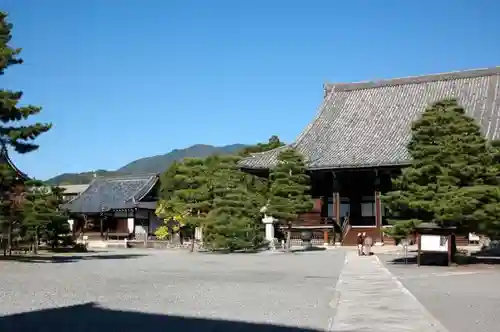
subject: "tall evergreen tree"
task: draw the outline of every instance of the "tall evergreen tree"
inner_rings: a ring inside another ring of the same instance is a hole
[[[42,108],[30,105],[22,106],[20,104],[22,92],[4,89],[0,89],[0,147],[7,146],[12,146],[17,153],[26,153],[37,149],[38,145],[33,142],[39,135],[47,131],[51,128],[51,124],[36,123],[32,124],[21,124],[20,121],[25,120],[40,112]],[[0,172],[0,181],[2,196],[2,204],[1,205],[3,233],[7,235],[7,249],[10,253],[11,247],[13,225],[16,221],[15,217],[19,204],[15,204],[15,197],[18,193],[12,187],[18,183],[13,176],[7,169]],[[23,63],[19,56],[21,48],[14,48],[10,45],[12,24],[8,22],[6,12],[0,12],[0,75],[4,75],[6,71],[10,66]]]
[[[312,197],[309,193],[310,189],[310,178],[306,171],[306,166],[303,158],[298,152],[293,149],[286,149],[279,154],[278,159],[278,164],[271,170],[270,177],[271,184],[269,195],[269,204],[266,213],[271,216],[277,219],[282,223],[289,225],[298,218],[299,214],[308,212],[312,209],[313,205]],[[288,231],[288,235],[287,247],[289,250],[290,244],[290,231]]]
[[[33,253],[37,253],[39,239],[41,235],[45,235],[46,240],[55,248],[58,244],[61,233],[66,235],[69,231],[69,226],[66,221],[67,219],[66,213],[59,208],[63,202],[62,197],[62,189],[56,187],[48,188],[40,181],[30,181],[29,185],[30,189],[26,194],[23,203],[21,215],[23,220],[22,225],[25,232],[25,237],[31,240],[33,244]]]
[[[238,169],[237,164],[239,158],[235,156],[221,156],[218,160],[217,168],[213,175],[213,189],[214,197],[212,209],[208,216],[208,220],[205,239],[208,247],[215,250],[220,249],[232,251],[246,249],[254,249],[262,243],[263,239],[262,233],[260,229],[260,221],[256,218],[258,210],[256,205],[254,196],[259,194],[252,192],[250,184],[246,178],[247,175]]]
[[[16,152],[25,153],[38,149],[38,145],[32,142],[41,134],[48,131],[51,127],[51,124],[36,123],[28,125],[22,125],[18,124],[19,121],[27,119],[33,115],[39,114],[42,108],[30,105],[26,106],[19,105],[23,92],[0,89],[0,120],[2,124],[0,127],[0,143],[12,146]],[[12,24],[7,21],[7,14],[4,12],[0,12],[0,75],[4,75],[7,68],[13,65],[20,64],[23,62],[19,55],[22,49],[10,47]]]
[[[195,228],[202,226],[204,220],[210,210],[212,202],[209,187],[209,178],[207,166],[204,159],[196,158],[186,158],[169,169],[163,179],[162,185],[164,198],[161,203],[164,210],[159,212],[168,221],[176,216],[180,216],[183,223],[183,227],[189,229],[193,236]],[[193,238],[191,250],[194,251],[194,238]]]
[[[490,213],[496,214],[498,183],[498,168],[494,160],[494,153],[485,140],[476,121],[467,116],[464,109],[454,100],[444,100],[430,105],[412,127],[412,137],[408,145],[408,150],[413,162],[393,181],[393,191],[386,194],[383,198],[389,210],[394,226],[393,235],[404,237],[417,224],[423,222],[435,222],[444,226],[458,226],[465,230],[475,231],[486,225],[485,214]]]

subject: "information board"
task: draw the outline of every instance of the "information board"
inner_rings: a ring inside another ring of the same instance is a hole
[[[421,250],[423,251],[442,252],[447,252],[448,250],[448,238],[447,236],[435,235],[429,235],[421,234],[420,238],[421,244]]]

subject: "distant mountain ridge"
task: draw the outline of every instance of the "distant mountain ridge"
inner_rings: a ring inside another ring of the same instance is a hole
[[[175,161],[181,160],[187,157],[197,157],[201,158],[216,154],[230,154],[241,150],[248,146],[244,144],[235,144],[217,147],[211,145],[197,144],[184,149],[175,149],[170,152],[165,154],[142,158],[136,160],[114,171],[100,170],[78,173],[64,173],[56,176],[46,181],[47,184],[51,185],[74,184],[85,184],[91,182],[94,175],[101,176],[108,176],[124,174],[162,173]]]

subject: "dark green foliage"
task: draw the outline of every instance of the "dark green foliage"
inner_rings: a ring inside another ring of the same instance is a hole
[[[306,166],[303,158],[299,153],[292,149],[286,149],[279,154],[277,166],[272,169],[270,175],[270,179],[271,183],[269,195],[269,204],[266,213],[270,215],[284,223],[293,221],[298,218],[298,214],[307,212],[311,210],[313,206],[312,196],[309,194],[310,188],[310,180],[309,176],[306,172]]]
[[[16,199],[21,193],[18,187],[15,185],[20,183],[16,178],[16,173],[5,163],[0,163],[0,214],[1,242],[5,256],[8,252],[10,254],[14,237],[18,234],[19,226],[20,202]]]
[[[48,131],[52,126],[49,124],[38,123],[27,125],[21,125],[17,122],[27,119],[41,111],[40,107],[30,105],[26,106],[18,106],[22,96],[22,92],[0,89],[0,120],[2,124],[0,127],[0,143],[10,145],[19,153],[26,153],[37,149],[38,145],[34,144],[33,140],[43,133]],[[12,37],[11,34],[12,25],[7,20],[7,14],[4,12],[0,12],[0,75],[4,75],[6,70],[9,66],[22,63],[22,59],[19,58],[21,48],[14,48],[9,45]]]
[[[51,124],[34,123],[28,124],[22,124],[23,120],[31,119],[31,116],[40,113],[42,108],[30,105],[21,106],[20,103],[23,92],[0,89],[0,149],[10,145],[17,153],[27,153],[37,149],[38,145],[33,142],[37,137],[51,128]],[[21,203],[20,199],[22,189],[18,186],[20,181],[16,179],[16,175],[5,164],[0,171],[0,186],[1,198],[0,209],[2,225],[2,237],[7,237],[7,244],[5,248],[10,252],[14,232],[20,229],[19,220],[19,216],[21,209]],[[6,12],[0,12],[0,75],[4,75],[8,67],[22,63],[22,59],[19,58],[21,48],[14,48],[10,45],[12,25],[8,22]]]
[[[47,242],[54,247],[58,245],[59,237],[64,234],[67,234],[70,230],[67,221],[67,215],[59,207],[62,203],[62,189],[55,187],[51,188],[44,186],[41,181],[29,181],[25,184],[28,189],[25,194],[21,212],[22,220],[22,225],[24,238],[32,240],[35,253],[40,237],[43,235]]]
[[[396,225],[392,232],[402,237],[412,230],[413,225],[423,222],[435,222],[443,226],[456,226],[469,231],[485,230],[488,220],[497,219],[498,202],[498,168],[492,148],[487,144],[477,123],[465,114],[465,110],[454,100],[445,100],[431,105],[412,126],[412,138],[408,145],[408,150],[413,160],[410,166],[402,170],[402,174],[393,181],[393,191],[386,194],[383,199],[392,217],[391,222]]]
[[[202,225],[211,208],[212,202],[210,187],[209,166],[207,161],[199,158],[186,158],[182,162],[174,163],[161,177],[160,200],[157,210],[157,214],[163,218],[167,223],[174,219],[182,225],[184,231],[188,231],[194,237],[194,229]],[[195,249],[193,240],[191,250]]]
[[[216,250],[227,250],[229,251],[254,249],[262,243],[263,239],[260,229],[260,222],[257,218],[258,206],[256,206],[257,199],[254,197],[259,194],[252,191],[252,184],[248,182],[247,174],[240,171],[236,165],[240,158],[233,156],[223,156],[218,158],[216,168],[212,178],[214,199],[212,209],[208,216],[205,235],[206,247]]]

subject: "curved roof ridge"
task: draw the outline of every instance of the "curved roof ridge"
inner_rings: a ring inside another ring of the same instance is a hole
[[[157,176],[160,174],[158,173],[145,173],[141,174],[135,173],[137,174],[124,174],[108,175],[99,175],[94,178],[95,179],[117,180],[128,179],[142,178],[149,177]]]
[[[143,199],[159,180],[159,176],[158,174],[156,175],[150,179],[132,195],[133,196],[131,198],[135,205],[136,204],[142,199]],[[131,199],[130,198],[126,200],[126,201]]]
[[[346,92],[356,90],[369,89],[392,86],[414,84],[461,79],[496,75],[500,75],[500,66],[483,68],[468,70],[459,70],[455,71],[438,73],[404,77],[388,79],[372,80],[347,83],[326,83],[325,88],[328,91]]]
[[[257,156],[262,155],[277,151],[282,149],[287,148],[291,145],[293,145],[293,143],[291,144],[286,144],[282,146],[280,146],[270,150],[259,152],[250,153],[250,157],[254,157],[252,156],[259,157]],[[243,159],[245,159],[244,157]]]
[[[13,162],[9,155],[8,150],[6,144],[2,140],[1,144],[0,153],[0,158],[4,158],[8,165],[10,167],[21,177],[25,180],[30,180],[31,178],[25,173],[20,170]]]
[[[328,105],[335,94],[335,90],[331,91],[327,91],[329,90],[325,84],[324,87],[326,95],[323,99],[323,102],[321,103],[315,116],[313,119],[306,127],[296,138],[293,144],[295,146],[299,145],[300,141],[304,138],[314,125],[314,123],[318,121],[321,117],[322,114],[326,111],[327,105]]]

